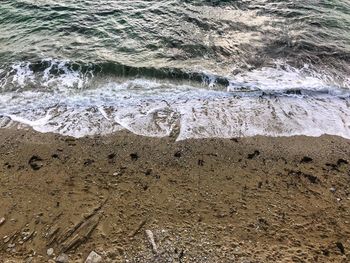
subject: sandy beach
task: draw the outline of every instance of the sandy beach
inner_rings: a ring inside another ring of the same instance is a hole
[[[350,171],[350,141],[339,137],[325,136],[317,138],[305,137],[275,138],[265,137],[191,140],[176,142],[171,138],[148,138],[124,132],[109,136],[77,139],[53,134],[42,134],[29,130],[2,129],[0,137],[0,192],[1,196],[0,219],[0,262],[83,262],[93,250],[105,262],[336,262],[350,262],[350,256]]]

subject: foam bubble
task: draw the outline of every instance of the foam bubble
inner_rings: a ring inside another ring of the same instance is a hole
[[[284,92],[287,90],[325,91],[330,93],[335,92],[341,92],[342,88],[348,91],[350,87],[350,81],[348,82],[344,81],[341,87],[335,83],[334,79],[328,74],[324,72],[318,72],[311,70],[308,64],[306,64],[301,68],[296,68],[282,62],[276,62],[274,67],[265,67],[237,74],[232,78],[228,87],[228,91],[234,91],[249,90],[253,91],[256,90],[275,93],[276,92]]]
[[[12,83],[15,83],[19,85],[19,86],[23,86],[28,82],[32,82],[34,79],[34,74],[32,70],[30,68],[30,63],[28,62],[24,62],[26,63],[22,63],[14,64],[12,67],[12,72],[14,72]]]
[[[76,88],[81,89],[85,87],[94,76],[93,69],[83,72],[80,67],[74,68],[70,60],[61,60],[48,58],[43,60],[38,64],[44,69],[36,71],[34,70],[37,65],[27,62],[20,62],[13,64],[9,70],[1,69],[0,72],[0,88],[7,90],[15,88],[17,90],[22,90],[33,86],[37,88],[52,88],[56,89],[67,88]],[[6,75],[2,73],[6,71]],[[9,84],[11,84],[9,88]]]

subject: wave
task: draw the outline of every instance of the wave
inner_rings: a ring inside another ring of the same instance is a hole
[[[13,89],[24,88],[28,86],[32,88],[35,84],[37,88],[42,87],[48,88],[52,86],[61,86],[80,89],[85,88],[89,88],[90,81],[94,81],[94,78],[100,79],[119,78],[143,78],[164,79],[184,81],[190,81],[209,85],[210,86],[218,85],[225,86],[229,86],[229,80],[225,77],[218,76],[213,74],[209,74],[202,72],[190,72],[175,68],[134,67],[113,62],[94,63],[72,62],[68,60],[49,59],[51,58],[35,62],[19,62],[2,69],[0,67],[0,88],[4,91]]]
[[[1,81],[0,104],[0,127],[31,127],[40,132],[52,132],[79,137],[98,134],[109,134],[119,130],[126,129],[137,134],[149,136],[174,136],[179,140],[191,138],[216,137],[234,137],[259,135],[278,136],[304,135],[317,136],[326,133],[350,138],[350,91],[347,85],[340,85],[324,72],[316,71],[307,65],[300,68],[292,67],[285,63],[278,62],[272,67],[263,67],[247,71],[237,72],[229,76],[219,76],[206,72],[187,72],[177,69],[136,68],[114,63],[89,64],[50,59],[46,59],[37,63],[21,62],[0,70]]]
[[[193,85],[203,85],[209,88],[214,88],[232,91],[244,91],[259,90],[269,92],[286,90],[288,94],[292,90],[303,90],[318,91],[328,89],[329,91],[350,89],[350,78],[345,76],[340,80],[328,72],[315,69],[306,64],[299,68],[293,67],[282,61],[275,61],[273,65],[247,70],[241,70],[233,69],[233,73],[228,76],[221,76],[211,72],[203,71],[186,71],[182,69],[174,68],[135,67],[113,62],[94,63],[72,62],[68,60],[61,60],[48,58],[37,62],[19,62],[6,67],[0,67],[0,89],[4,92],[14,90],[37,89],[44,89],[65,87],[66,88],[87,89],[101,82],[120,79],[122,80],[135,78],[139,78],[165,80],[191,83]]]

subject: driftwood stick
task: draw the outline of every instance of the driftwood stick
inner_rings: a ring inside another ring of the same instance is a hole
[[[147,219],[143,219],[145,220],[142,220],[136,229],[129,234],[129,238],[133,238],[142,228],[147,222]]]

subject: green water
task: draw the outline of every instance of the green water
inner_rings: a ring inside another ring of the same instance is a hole
[[[175,128],[180,130],[179,138],[200,137],[220,137],[260,135],[283,136],[302,134],[316,136],[325,133],[334,134],[350,138],[350,2],[346,0],[306,0],[302,1],[264,0],[257,1],[243,0],[202,1],[178,0],[137,0],[133,1],[117,0],[75,0],[0,0],[0,127],[29,126],[41,132],[51,131],[76,136],[110,133],[123,129],[148,136],[168,136]]]

